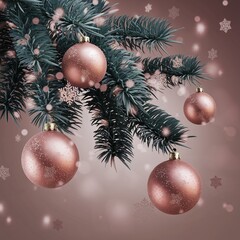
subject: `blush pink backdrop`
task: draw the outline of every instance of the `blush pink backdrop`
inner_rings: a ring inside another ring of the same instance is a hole
[[[39,131],[36,127],[32,126],[28,117],[24,116],[18,127],[11,121],[7,124],[4,119],[0,123],[0,166],[8,167],[11,176],[4,181],[0,177],[0,240],[107,240],[147,240],[236,240],[240,239],[240,177],[239,146],[240,141],[239,126],[239,87],[239,67],[240,53],[239,46],[240,38],[239,17],[240,1],[229,0],[227,6],[223,6],[221,0],[204,0],[200,1],[180,0],[153,0],[148,2],[152,5],[152,10],[148,13],[144,12],[147,1],[133,0],[129,1],[119,0],[119,14],[136,15],[144,15],[169,19],[175,28],[185,27],[178,31],[175,38],[184,42],[168,49],[169,54],[175,54],[198,55],[202,62],[206,64],[206,70],[213,79],[209,81],[204,81],[202,85],[206,91],[215,98],[217,105],[217,112],[215,122],[205,126],[196,126],[187,121],[183,114],[183,103],[187,96],[195,91],[194,87],[187,84],[185,88],[170,90],[158,94],[159,100],[154,102],[169,113],[181,120],[183,124],[189,128],[189,134],[198,136],[188,141],[189,148],[179,148],[182,158],[193,166],[200,174],[202,181],[202,194],[200,203],[191,211],[185,214],[177,216],[170,216],[153,209],[144,198],[148,199],[146,186],[148,177],[152,169],[163,160],[167,160],[168,156],[153,152],[144,145],[137,139],[134,140],[135,152],[130,171],[121,164],[117,162],[118,172],[100,162],[94,150],[93,133],[94,129],[90,124],[90,115],[84,110],[82,127],[73,138],[79,149],[81,160],[79,171],[70,183],[58,190],[51,190],[34,187],[27,179],[23,173],[20,161],[22,148],[28,139]],[[225,33],[220,30],[219,23],[225,18],[231,21],[232,29]],[[195,16],[199,16],[206,29],[202,34],[197,33],[196,28]],[[215,176],[222,178],[222,185],[216,189],[210,186],[210,179]],[[168,10],[174,6],[180,9],[180,16],[174,19],[170,18]],[[217,49],[218,56],[215,60],[208,59],[208,50]],[[62,228],[58,231],[52,227],[55,220],[62,221]],[[27,136],[22,135],[22,129],[27,129]],[[22,136],[18,143],[15,139],[16,135]],[[193,49],[194,45],[199,45],[199,51]]]

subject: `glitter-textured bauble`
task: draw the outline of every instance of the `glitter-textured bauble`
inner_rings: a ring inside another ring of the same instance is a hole
[[[93,44],[87,42],[79,43],[74,45],[65,52],[62,63],[62,68],[64,76],[73,86],[81,88],[89,88],[94,86],[95,84],[100,82],[104,77],[106,73],[107,67],[107,63],[106,58],[102,50]]]
[[[204,92],[203,93],[201,89],[196,91],[197,92],[189,96],[186,100],[184,104],[184,113],[187,119],[191,122],[198,125],[203,124],[205,124],[214,120],[214,117],[216,109],[216,104],[213,98],[208,94]]]
[[[24,172],[27,177],[33,184],[44,187],[49,188],[55,188],[60,187],[68,182],[72,179],[76,172],[78,167],[79,155],[76,145],[72,142],[70,138],[59,132],[55,131],[44,131],[34,136],[28,141],[24,147],[21,158],[22,166]]]
[[[200,179],[198,175],[194,169],[188,164],[181,160],[169,160],[162,163],[155,167],[150,176],[148,182],[148,192],[150,199],[156,208],[165,213],[170,214],[179,214],[184,213],[188,211],[194,207],[199,200],[200,196],[201,186]]]

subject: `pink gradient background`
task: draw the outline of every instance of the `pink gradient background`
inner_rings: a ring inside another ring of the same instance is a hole
[[[188,0],[150,1],[154,9],[149,13],[144,13],[145,5],[149,2],[135,0],[129,1],[119,0],[119,14],[136,15],[144,15],[169,19],[175,28],[185,27],[176,34],[176,38],[183,38],[183,44],[168,49],[169,54],[175,54],[198,55],[202,62],[208,66],[213,64],[217,70],[211,74],[213,80],[201,82],[205,90],[215,98],[217,105],[217,112],[215,122],[205,126],[196,126],[187,121],[183,114],[182,108],[184,101],[189,94],[195,91],[194,86],[186,85],[187,91],[183,97],[177,94],[179,89],[167,90],[162,94],[158,94],[159,100],[155,102],[169,113],[179,118],[183,124],[189,128],[189,134],[198,136],[188,141],[188,145],[191,149],[179,148],[182,158],[192,165],[200,174],[202,181],[202,194],[203,204],[182,215],[176,216],[170,216],[147,207],[140,208],[135,205],[147,197],[147,180],[151,170],[160,162],[168,159],[168,156],[153,152],[145,146],[141,145],[139,140],[135,138],[135,156],[132,162],[130,171],[120,163],[117,163],[118,170],[117,174],[110,166],[105,167],[97,158],[94,149],[93,133],[94,129],[90,124],[90,117],[84,109],[83,125],[73,138],[78,147],[81,158],[81,164],[78,172],[70,183],[58,190],[51,190],[34,187],[27,179],[22,170],[20,161],[22,148],[28,139],[40,130],[30,124],[30,118],[24,116],[18,127],[11,121],[7,124],[3,119],[0,123],[1,134],[0,141],[0,164],[10,169],[11,176],[4,181],[0,177],[0,204],[4,205],[4,210],[0,214],[0,240],[91,240],[95,239],[108,240],[136,239],[141,240],[216,240],[235,240],[240,239],[240,197],[239,128],[239,59],[240,55],[239,44],[240,37],[239,18],[240,1],[229,0],[229,5],[224,7],[221,0],[212,0],[192,1]],[[200,16],[202,22],[207,26],[204,34],[200,35],[196,33],[194,16]],[[232,29],[226,34],[219,30],[219,23],[225,18],[231,21]],[[180,9],[180,16],[173,20],[168,17],[168,10],[174,5]],[[216,175],[222,179],[222,186],[216,189],[210,186],[210,179]],[[56,219],[63,221],[63,229],[56,231],[52,226],[52,222]],[[212,47],[218,51],[218,57],[212,61],[208,58],[208,52]],[[223,203],[230,204],[234,207],[232,213],[223,208]],[[50,225],[44,225],[43,221],[44,216],[50,216]],[[193,44],[199,44],[200,48],[199,52],[194,52],[192,48]],[[28,129],[28,136],[21,136],[22,129]],[[21,137],[21,142],[16,142],[15,137],[18,133]],[[9,225],[6,221],[7,217],[11,217],[12,221]],[[220,77],[219,70],[223,73]]]

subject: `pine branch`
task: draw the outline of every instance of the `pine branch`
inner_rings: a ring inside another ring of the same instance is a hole
[[[37,8],[41,6],[42,2],[41,0],[9,0],[7,1],[8,5],[8,8],[12,7],[16,7],[18,8],[23,12],[25,12],[27,6],[28,10],[33,10],[31,9]]]
[[[105,0],[98,0],[98,4],[94,5],[93,2],[93,0],[83,0],[81,1],[86,2],[93,5],[91,6],[93,7],[96,14],[100,14],[100,13],[105,15],[105,16],[109,14],[109,9],[110,11],[111,7],[107,1]]]
[[[57,57],[57,53],[55,49],[52,44],[45,26],[40,23],[38,24],[33,24],[32,19],[38,15],[40,10],[32,11],[31,15],[25,8],[20,9],[19,6],[14,5],[9,8],[7,12],[9,21],[15,25],[11,31],[10,34],[13,39],[15,48],[21,67],[31,69],[36,72],[43,73],[43,74],[48,71],[49,66],[58,66]]]
[[[154,49],[160,52],[162,51],[166,53],[165,47],[177,42],[172,39],[176,30],[172,28],[170,24],[165,20],[154,18],[150,18],[142,16],[138,18],[125,16],[120,16],[118,17],[112,17],[106,22],[106,26],[109,26],[110,30],[112,31],[111,34],[116,40],[119,44],[126,48],[130,48],[132,50],[139,50],[143,51],[146,49],[150,51],[154,50]]]
[[[57,44],[58,49],[62,54],[70,47],[75,43],[79,42],[79,35],[96,36],[103,37],[103,35],[99,33],[99,29],[94,22],[96,18],[107,15],[107,12],[110,8],[104,5],[103,6],[103,1],[100,1],[100,5],[98,7],[98,12],[96,6],[89,2],[91,1],[68,0],[53,0],[55,1],[44,0],[44,9],[43,7],[44,13],[48,19],[48,27],[51,33],[52,38]],[[99,12],[100,10],[103,12]]]
[[[30,96],[28,96],[34,100],[35,106],[33,109],[29,110],[29,114],[34,116],[32,122],[36,125],[43,128],[45,123],[50,121],[56,123],[60,131],[65,132],[72,134],[72,132],[70,129],[76,130],[80,127],[81,123],[82,112],[81,108],[82,106],[81,101],[77,100],[70,105],[60,100],[59,89],[66,85],[66,81],[52,80],[49,81],[44,78],[40,78],[31,85],[30,92]],[[46,92],[46,86],[48,90]]]
[[[9,34],[9,28],[6,22],[7,19],[5,13],[0,12],[0,23],[1,21],[0,34],[1,38],[0,39],[0,83],[0,118],[5,117],[8,122],[9,115],[17,122],[21,116],[20,113],[24,111],[25,107],[24,98],[25,100],[24,94],[26,91],[26,86],[23,80],[23,74],[22,70],[19,66],[18,60],[14,56],[15,52],[13,47],[12,40]],[[9,56],[10,52],[12,55]]]
[[[5,13],[4,13],[0,11],[0,45],[0,64],[1,64],[8,50],[12,50],[14,49],[13,47],[12,40],[9,34],[9,29],[6,23],[7,19]]]
[[[113,42],[111,37],[109,38],[106,37],[105,39],[93,39],[93,42],[97,42],[99,47],[103,50],[107,59],[108,64],[107,73],[101,84],[107,84],[109,91],[110,97],[115,97],[116,101],[118,105],[125,108],[127,113],[131,111],[133,107],[141,108],[144,103],[150,99],[151,92],[147,86],[144,76],[141,70],[138,68],[136,63],[138,58],[131,53],[123,49],[115,49],[111,46]]]
[[[185,140],[187,131],[185,127],[180,124],[179,120],[172,117],[164,111],[160,109],[156,106],[150,104],[146,104],[144,107],[144,111],[139,111],[135,117],[130,117],[130,128],[133,132],[135,134],[140,138],[142,142],[146,143],[148,147],[152,144],[152,148],[158,151],[160,150],[164,153],[171,152],[173,149],[173,145],[177,145],[184,146],[183,144]]]
[[[25,94],[27,90],[26,84],[25,83],[23,79],[23,73],[21,69],[19,67],[17,59],[8,59],[10,60],[6,61],[4,65],[1,65],[0,86],[0,117],[1,119],[4,115],[7,121],[8,121],[10,115],[15,121],[19,120],[20,114],[22,112],[24,112],[25,106]]]
[[[131,132],[128,129],[128,118],[126,114],[122,108],[116,106],[116,102],[109,98],[108,94],[105,91],[104,93],[99,90],[95,89],[90,89],[85,95],[86,106],[88,107],[89,111],[94,113],[92,124],[98,126],[98,129],[94,133],[95,143],[96,141],[95,149],[98,149],[102,151],[98,157],[107,164],[110,160],[111,165],[115,163],[115,157],[119,158],[122,163],[128,167],[127,163],[131,161],[130,157],[134,156],[132,150],[133,149]]]
[[[161,83],[165,86],[169,87],[178,85],[183,83],[187,81],[194,84],[198,83],[198,79],[207,79],[203,72],[203,67],[200,62],[196,57],[189,57],[181,55],[176,55],[163,58],[153,58],[155,59],[146,58],[142,60],[143,66],[143,71],[145,75],[150,73],[150,76],[154,76],[158,70],[159,74],[164,74],[165,82]]]

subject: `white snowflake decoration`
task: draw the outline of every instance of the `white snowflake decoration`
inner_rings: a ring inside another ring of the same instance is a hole
[[[208,50],[208,58],[212,60],[213,60],[218,57],[217,52],[218,51],[212,48],[209,52]]]
[[[59,89],[60,95],[60,100],[65,102],[69,105],[70,105],[74,102],[78,100],[80,100],[80,92],[78,88],[73,86],[68,82],[66,86],[63,88]]]
[[[1,177],[4,181],[5,180],[9,177],[10,177],[10,175],[9,168],[7,168],[3,166],[1,166],[0,169],[0,179]]]
[[[148,13],[152,10],[152,4],[150,4],[148,3],[145,7],[145,12],[149,12]]]
[[[174,69],[175,68],[179,68],[183,66],[182,59],[183,58],[179,58],[177,55],[175,58],[175,59],[172,60],[173,64]]]
[[[226,33],[231,29],[232,29],[230,23],[231,25],[231,21],[229,21],[224,18],[224,20],[218,24],[220,24],[220,31],[222,31]]]
[[[179,11],[180,13],[180,9],[179,9],[174,6],[172,8],[168,10],[169,12],[169,17],[173,19],[178,18],[176,17],[180,16]]]
[[[21,137],[18,133],[15,137],[15,141],[18,142],[20,142],[21,141]]]

